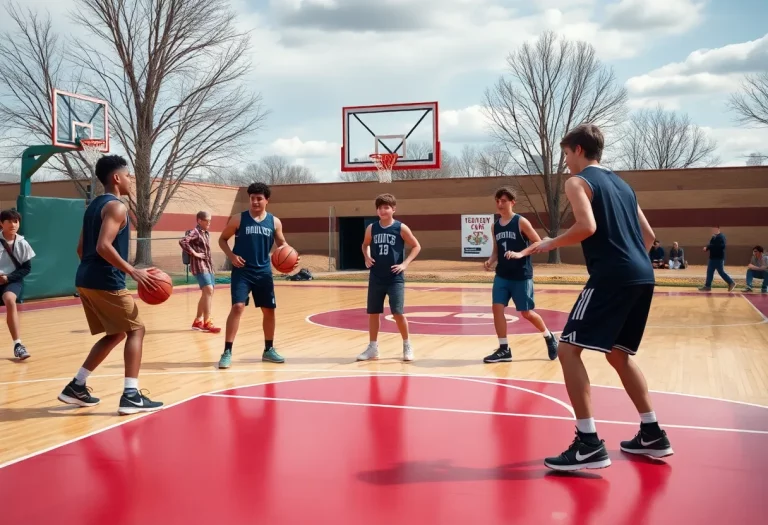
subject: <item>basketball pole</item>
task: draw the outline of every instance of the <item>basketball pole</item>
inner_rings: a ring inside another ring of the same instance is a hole
[[[22,154],[20,189],[17,201],[17,210],[23,217],[26,210],[25,198],[31,195],[31,180],[34,173],[44,165],[52,155],[69,151],[71,149],[63,147],[50,145],[39,145],[27,147]],[[22,220],[20,226],[19,233],[23,235],[25,221]]]

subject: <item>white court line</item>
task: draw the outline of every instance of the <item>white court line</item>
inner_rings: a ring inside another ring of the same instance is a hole
[[[216,394],[204,394],[200,397],[229,398],[300,403],[313,404],[377,408],[383,408],[413,410],[482,415],[542,419],[547,419],[567,421],[573,422],[573,418],[561,416],[504,412],[483,411],[463,409],[456,409],[402,405],[394,405],[336,401],[316,400],[239,395]],[[668,424],[664,422],[663,427],[668,428],[715,431],[764,435],[768,435],[768,431],[745,429],[739,429]],[[596,423],[638,426],[638,421],[595,420]]]
[[[495,380],[550,384],[564,386],[564,381],[507,377],[502,378],[483,375],[461,374],[427,374],[407,373],[391,371],[373,371],[365,369],[308,369],[283,367],[281,368],[261,368],[200,370],[160,372],[141,372],[142,377],[149,376],[198,375],[213,374],[239,374],[262,373],[319,373],[328,374],[339,373],[362,376],[379,375],[409,376],[418,377],[431,377],[472,378],[488,380],[490,384],[498,385]],[[687,397],[741,405],[764,409],[768,409],[768,406],[748,402],[718,398],[710,396],[649,389],[650,393]],[[5,382],[0,383],[0,387],[21,384],[61,381],[67,382],[71,381],[72,376],[57,378],[46,378]],[[94,374],[88,377],[94,379],[125,377],[123,373],[113,374]],[[624,391],[623,387],[610,385],[591,384],[593,387]],[[346,376],[332,376],[337,379]],[[275,381],[282,382],[286,380]]]
[[[742,293],[741,296],[762,318],[763,319],[763,323],[768,323],[768,317],[765,316],[757,307],[754,303],[747,298],[745,294]]]

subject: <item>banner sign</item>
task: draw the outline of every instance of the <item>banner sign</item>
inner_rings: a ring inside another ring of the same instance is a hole
[[[494,220],[494,214],[485,214],[481,215],[461,215],[462,257],[481,257],[486,258],[490,257],[492,253],[493,241],[491,230]]]

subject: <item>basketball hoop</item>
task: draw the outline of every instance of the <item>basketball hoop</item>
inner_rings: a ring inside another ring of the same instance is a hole
[[[95,169],[96,162],[100,159],[103,154],[101,150],[106,144],[106,140],[98,139],[80,139],[79,142],[83,156],[85,157],[87,162],[91,165],[92,169]]]
[[[391,172],[399,157],[397,153],[388,153],[380,154],[371,154],[370,157],[374,163],[379,173],[379,182],[384,183],[391,183],[392,181]]]

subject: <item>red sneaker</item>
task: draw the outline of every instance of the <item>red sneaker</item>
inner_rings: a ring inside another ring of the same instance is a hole
[[[199,319],[195,319],[193,323],[191,329],[196,330],[204,331],[204,324],[203,320]]]
[[[217,333],[221,332],[221,328],[219,327],[215,327],[211,319],[210,319],[205,322],[205,323],[202,328],[202,331],[212,333]]]

